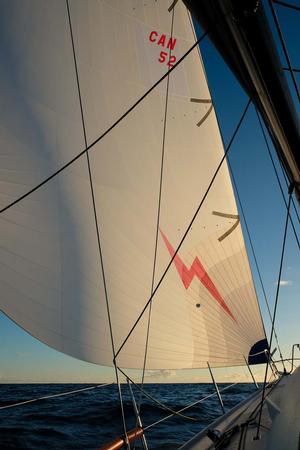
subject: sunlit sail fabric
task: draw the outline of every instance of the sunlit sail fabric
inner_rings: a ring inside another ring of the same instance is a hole
[[[108,303],[115,349],[120,347],[162,275],[185,231],[224,153],[199,53],[196,48],[177,69],[166,79],[128,116],[89,151],[91,179],[86,154],[38,190],[2,214],[0,218],[0,259],[1,309],[12,319],[34,336],[55,349],[83,360],[112,366],[112,349],[107,308]],[[207,361],[216,367],[243,364],[252,346],[265,337],[247,258],[228,170],[224,164],[183,245],[153,299],[147,361],[147,369],[207,367]],[[22,2],[10,0],[1,2],[1,48],[3,68],[0,74],[1,104],[1,141],[0,202],[3,207],[33,187],[79,153],[85,145],[66,3],[60,0]],[[182,2],[155,1],[71,0],[69,4],[72,23],[87,143],[92,143],[177,61],[194,42],[193,29],[187,12]],[[148,316],[147,310],[116,360],[121,367],[141,368],[143,364]],[[100,237],[101,261],[97,236],[96,220]],[[96,217],[94,211],[91,185],[94,193]],[[156,258],[155,254],[157,229],[158,235]]]

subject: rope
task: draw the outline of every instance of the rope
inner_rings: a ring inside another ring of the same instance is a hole
[[[300,69],[294,68],[292,68],[293,72],[298,73],[300,73]],[[290,73],[290,69],[289,68],[283,67],[282,69],[285,71],[289,71]]]
[[[178,414],[180,417],[197,422],[199,421],[199,420],[192,417],[181,414],[178,413],[171,408],[167,406],[158,400],[150,394],[144,390],[143,391],[143,395],[150,399],[151,400],[155,403],[162,409],[170,412],[174,414]],[[134,382],[123,370],[118,367],[119,370],[126,378],[128,380],[140,391],[141,391],[141,387]]]
[[[182,412],[198,404],[203,402],[209,398],[210,398],[216,395],[218,393],[214,392],[213,393],[208,395],[193,403],[180,409],[181,410],[176,411],[177,414]],[[170,415],[163,418],[143,428],[144,430],[145,431],[174,416],[176,414],[170,414]],[[228,386],[227,386],[219,391],[220,393],[234,386],[239,383],[234,383]]]
[[[95,223],[99,255],[102,275],[105,294],[107,312],[109,325],[111,342],[113,355],[113,361],[115,361],[115,350],[112,327],[108,296],[103,260],[100,237],[100,233],[97,215],[94,191],[92,177],[89,154],[87,149],[86,153],[89,178]],[[80,110],[84,139],[85,148],[88,148],[86,128],[85,124],[82,101],[77,61],[73,33],[69,4],[69,0],[66,0],[66,2],[68,17],[70,32],[75,71],[76,75],[76,81],[79,100]],[[121,389],[116,364],[114,363],[115,374],[117,383],[121,413],[124,436],[125,436],[127,447],[130,448],[127,437],[127,431]]]
[[[286,185],[286,186],[288,190],[290,182],[288,178],[285,170],[283,161],[281,155],[278,154],[278,157],[281,169]],[[293,207],[294,211],[299,225],[300,222],[300,217],[294,200],[292,196],[292,198],[291,200]]]
[[[291,358],[285,358],[284,361],[290,361],[293,359]],[[281,360],[275,360],[274,363],[278,363],[282,361]],[[294,361],[299,360],[300,360],[300,358],[294,358]]]
[[[300,7],[283,1],[277,0],[271,0],[275,3],[288,8],[295,10],[300,12]]]
[[[255,107],[257,116],[260,126],[264,139],[266,147],[268,151],[269,156],[271,160],[278,184],[287,210],[288,207],[281,182],[275,165],[274,159],[273,159],[264,128],[260,117],[256,108]],[[289,211],[289,217],[294,233],[296,241],[297,241],[298,247],[300,250],[300,244],[294,224],[291,215]]]
[[[0,214],[4,212],[30,195],[36,191],[62,172],[76,161],[89,150],[91,149],[108,134],[121,122],[153,91],[169,74],[179,66],[182,62],[192,51],[207,35],[209,31],[207,31],[201,35],[201,36],[184,54],[162,77],[158,80],[137,100],[123,114],[96,139],[83,150],[74,157],[68,162],[63,165],[57,170],[34,187],[29,190],[25,193],[4,207],[0,209]]]
[[[262,278],[257,259],[256,254],[248,225],[244,212],[244,211],[236,184],[234,176],[230,165],[229,165],[232,177],[233,182],[236,192],[238,200],[242,214],[245,225],[246,230],[250,245],[254,260],[255,264],[262,290],[265,302],[271,322],[272,324],[272,317],[270,308],[263,281]],[[281,351],[277,334],[274,328],[274,333],[277,344],[280,354],[281,358],[282,356]]]
[[[281,157],[278,154],[279,158],[280,165],[283,175],[286,184],[287,190],[289,187],[289,181],[287,175],[285,171],[283,162]],[[292,203],[294,210],[296,216],[298,221],[298,225],[300,222],[300,216],[299,216],[297,208],[294,200],[292,196]]]
[[[107,384],[102,384],[85,388],[69,391],[57,394],[49,395],[24,401],[8,405],[0,406],[0,410],[6,409],[30,403],[36,402],[42,400],[49,399],[57,397],[65,396],[85,391],[96,389],[102,387],[108,386],[113,384],[115,383],[105,383]]]
[[[267,352],[267,350],[265,349],[261,351],[256,353],[253,353],[250,355],[251,357],[256,356],[262,354],[266,354]]]
[[[247,433],[249,424],[254,423],[254,421],[258,413],[258,410],[259,404],[251,413],[249,417],[245,422],[240,425],[241,431],[240,438],[237,450],[244,450],[245,448]],[[270,394],[277,383],[274,382],[273,388],[266,394],[266,398]],[[261,427],[266,428],[268,428],[263,425],[261,425]],[[270,383],[270,379],[268,384],[269,385]]]
[[[269,343],[270,341],[269,348],[271,348],[272,344],[277,309],[279,294],[280,284],[284,257],[286,242],[288,226],[289,217],[289,213],[293,188],[293,184],[289,190],[289,198],[287,211],[285,223],[284,233],[282,247],[280,262],[279,273],[278,277],[276,294],[273,315],[271,333]],[[269,357],[266,366],[265,374],[262,393],[262,398],[260,404],[259,417],[256,436],[255,439],[259,439],[259,433],[261,421],[262,414],[262,410],[265,397],[266,382],[268,373],[268,369],[270,362],[270,353],[268,353]]]
[[[258,263],[249,227],[246,218],[243,206],[237,185],[232,167],[228,159],[228,164],[236,194],[244,222],[251,249],[255,264],[262,290],[265,302],[271,322],[272,324],[272,317],[269,304],[261,274]],[[256,112],[261,128],[269,154],[270,158],[273,163],[274,170],[277,177],[278,182],[281,189],[284,201],[285,201],[284,195],[278,175],[273,160],[267,140],[262,125],[261,121],[256,108],[255,107]],[[274,328],[274,334],[277,344],[281,359],[283,360],[283,358],[277,334]],[[296,237],[297,240],[297,234]]]
[[[209,184],[205,193],[202,198],[189,224],[174,253],[162,275],[157,284],[152,294],[146,303],[126,337],[116,353],[116,357],[118,356],[142,317],[160,286],[173,262],[195,220],[209,192],[222,165],[225,160],[234,140],[239,129],[243,121],[252,100],[248,100],[247,104],[237,125],[228,145],[222,158],[216,169],[214,174]]]
[[[232,438],[236,431],[240,430],[240,436],[238,444],[237,450],[245,449],[245,445],[248,427],[251,423],[253,424],[258,411],[259,403],[252,411],[246,421],[238,425],[235,425],[225,431],[221,436],[219,440],[215,444],[215,448],[223,448],[225,444],[227,449],[230,443]],[[269,396],[272,391],[275,387],[277,383],[273,381],[273,385],[269,392],[266,395],[266,397]],[[239,415],[243,415],[250,406],[248,403]],[[265,425],[261,425],[263,428],[268,429]],[[268,385],[272,384],[271,383],[269,378]]]
[[[154,252],[153,269],[152,273],[151,290],[151,295],[153,294],[154,286],[158,244],[161,202],[163,182],[164,162],[165,149],[165,145],[167,122],[169,91],[170,74],[168,74],[167,79],[164,118],[162,141],[161,165],[159,186],[158,205],[157,215],[156,232]],[[145,348],[143,365],[142,374],[141,387],[142,389],[140,393],[137,410],[138,410],[138,416],[140,413],[143,395],[143,390],[145,374],[149,340],[151,319],[152,305],[152,299],[149,306],[148,320],[147,325]],[[170,32],[171,39],[173,38],[174,16],[176,3],[173,3],[171,11],[172,11],[171,22],[171,34]],[[169,62],[172,53],[172,49],[170,45],[169,54]],[[137,416],[136,429],[138,424],[138,418]]]
[[[285,55],[289,70],[291,74],[293,82],[299,102],[300,102],[300,94],[296,78],[292,68],[290,60],[287,49],[282,32],[280,26],[276,13],[271,0],[269,0],[269,4],[275,24],[283,50]]]
[[[283,67],[283,70],[288,70],[291,74],[296,91],[299,101],[299,91],[296,78],[295,77],[294,73],[296,72],[300,72],[300,69],[296,69],[292,68],[290,61],[281,31],[278,19],[272,4],[271,4],[270,0],[269,0],[270,6],[272,13],[276,26],[281,42],[284,51],[288,64],[288,68]],[[273,2],[289,8],[296,9],[294,10],[300,11],[300,7],[281,1],[277,0],[272,0]],[[299,223],[299,217],[298,212],[293,199],[292,198],[292,203]],[[286,175],[284,170],[283,169],[283,164],[281,158],[279,158],[286,182]]]

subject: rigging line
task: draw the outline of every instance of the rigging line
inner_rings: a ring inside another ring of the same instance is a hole
[[[299,223],[300,223],[300,219],[296,206],[295,202],[293,198],[293,196],[291,200],[294,210],[294,211],[296,215],[298,222]],[[281,167],[283,171],[283,167],[281,165]]]
[[[158,400],[150,394],[147,391],[143,390],[143,394],[155,403],[162,409],[170,412],[175,415],[177,415],[185,419],[187,419],[196,422],[200,422],[200,420],[192,417],[181,414],[177,412],[163,403]],[[139,391],[141,391],[141,387],[132,380],[119,366],[118,369]]]
[[[162,140],[161,166],[160,173],[159,188],[158,203],[157,218],[156,229],[155,244],[154,253],[153,268],[151,286],[151,295],[152,295],[154,287],[158,244],[161,202],[163,182],[163,178],[165,153],[165,144],[167,124],[168,105],[169,95],[169,91],[170,75],[168,72],[167,81],[166,92],[164,116],[164,120]],[[152,305],[152,299],[149,306],[147,329],[146,334],[145,350],[143,363],[142,380],[141,382],[142,388],[139,399],[138,406],[138,413],[140,414],[143,392],[144,380],[145,374],[149,340],[151,319]],[[170,35],[172,40],[173,36],[174,20],[174,16],[175,12],[176,2],[173,2],[171,12],[172,10],[171,27],[171,31]],[[171,57],[172,51],[172,46],[170,46],[169,51],[169,62]],[[137,428],[138,423],[136,423]]]
[[[289,186],[289,184],[287,176],[284,168],[283,163],[281,159],[279,159],[281,169],[286,183],[287,189]],[[292,197],[291,201],[293,206],[296,217],[297,217],[298,223],[300,223],[300,219],[298,211],[293,197]]]
[[[268,381],[267,382],[267,387],[271,386],[270,387],[270,388],[266,394],[265,397],[266,398],[271,395],[273,391],[280,382],[282,378],[281,377],[273,380],[274,381],[271,381],[273,374],[271,374]],[[250,414],[248,420],[249,422],[255,419],[256,419],[257,416],[259,412],[260,403],[259,402]]]
[[[285,170],[283,161],[282,156],[278,154],[278,158],[283,176],[286,184],[287,190],[289,187],[289,180]],[[296,205],[294,200],[292,196],[292,198],[291,200],[294,210],[295,214],[299,223],[300,223],[300,219]]]
[[[243,438],[240,439],[238,449],[236,450],[240,450],[245,449],[245,448],[247,433],[248,428],[249,424],[255,424],[254,420],[255,420],[258,413],[259,405],[259,403],[252,411],[249,416],[247,420],[243,423],[242,422],[241,427],[243,427],[242,431],[242,435],[244,432]],[[268,397],[276,386],[279,380],[271,382],[271,377],[268,382],[268,386],[271,385],[271,387],[269,391],[266,395],[266,397]],[[263,425],[260,426],[265,428],[267,428]]]
[[[100,237],[100,233],[97,215],[94,191],[92,177],[89,155],[88,149],[86,153],[88,170],[91,192],[97,239],[103,281],[105,296],[108,319],[112,349],[116,380],[117,381],[118,393],[120,405],[123,429],[127,449],[130,449],[130,445],[127,437],[127,433],[124,409],[121,388],[115,361],[115,349],[112,326],[109,304],[103,260]],[[72,24],[69,4],[69,0],[66,0],[68,19],[69,24],[73,58],[76,77],[76,81],[79,101],[81,118],[83,131],[85,148],[88,147],[85,121],[84,117],[82,99],[79,78],[78,68],[75,47]]]
[[[264,285],[259,267],[257,259],[256,254],[251,236],[250,230],[246,219],[244,210],[235,178],[229,159],[228,160],[228,164],[232,178],[238,200],[242,214],[245,225],[246,230],[250,245],[254,260],[256,268],[259,278],[265,302],[269,315],[272,324],[272,317]],[[274,333],[275,337],[281,357],[282,355],[279,343],[277,334],[274,327]],[[266,140],[265,134],[263,128],[262,130],[263,134]],[[262,126],[259,116],[258,117],[260,125]],[[269,148],[267,141],[266,142],[267,147],[269,151]],[[255,107],[257,115],[258,115],[257,111]]]
[[[271,152],[267,139],[262,123],[261,119],[256,108],[255,107],[258,119],[260,126],[264,139],[268,152],[269,156],[271,160],[272,164],[278,183],[286,208],[287,210],[288,205],[286,200],[281,182],[275,164],[274,160],[272,156]],[[299,250],[300,248],[300,244],[295,227],[293,221],[293,220],[291,215],[289,211],[289,216],[290,220],[298,246]]]
[[[240,425],[241,429],[242,427],[241,434],[238,445],[237,450],[245,449],[244,444],[245,446],[245,440],[246,436],[245,432],[245,428],[247,432],[248,425],[253,422],[255,418],[252,417],[255,412],[256,412],[259,405],[255,407],[254,408],[248,417],[246,421],[241,423]],[[241,413],[241,415],[244,414],[251,405],[247,404],[246,404]],[[272,385],[270,390],[265,397],[269,396],[273,389],[275,384]],[[230,433],[230,432],[234,428],[229,428],[224,434]],[[268,385],[270,385],[271,384],[269,380]],[[245,438],[243,437],[245,433]],[[228,446],[229,442],[227,442]]]
[[[181,321],[176,320],[182,314],[182,309],[176,308],[175,314],[177,314],[176,319],[172,318],[172,323],[176,325],[176,329],[174,332],[174,325],[170,325],[158,328],[155,329],[157,333],[165,335],[162,338],[160,335],[160,343],[167,343],[174,342],[173,340],[174,336],[178,336],[178,333],[186,333],[186,326],[182,325]],[[222,327],[231,338],[231,344],[244,342],[248,345],[252,341],[252,337],[249,337],[247,329],[247,334],[234,331],[231,322],[230,324],[231,319],[224,317],[228,322],[223,321]],[[210,329],[217,331],[218,329],[218,325],[216,325],[215,317],[214,315],[219,313],[219,309],[211,306],[206,312],[207,323]],[[191,326],[199,324],[196,313],[190,318],[191,322]],[[196,329],[194,330],[195,338],[203,337],[203,331]],[[189,343],[189,339],[182,336],[180,346],[183,346]],[[135,342],[135,346],[143,347],[143,343]],[[219,343],[219,339],[212,337],[213,341]],[[167,314],[163,314],[159,317],[168,318]],[[152,345],[153,350],[160,348]],[[172,301],[171,295],[166,301]],[[123,321],[127,320],[127,316],[123,316]],[[226,348],[224,343],[219,346],[221,347]],[[201,298],[196,300],[203,300],[203,297],[199,297]]]
[[[198,323],[196,308],[193,305],[199,301],[206,304],[206,316],[209,326],[216,325],[214,314],[218,314],[220,306],[216,302],[212,302],[209,292],[204,291],[199,292],[199,285],[197,290],[195,286],[189,287],[189,296],[188,303],[191,308],[194,309],[194,313],[191,319],[191,325]],[[228,332],[232,332],[232,334],[235,338],[237,340],[241,339],[241,330],[237,327],[232,327],[232,320],[227,314],[224,318],[223,326]],[[175,305],[170,313],[172,316],[162,313],[164,317],[176,322],[178,321],[178,312],[180,315],[182,308]],[[240,316],[246,324],[247,323],[249,327],[251,323],[247,320],[247,316],[243,314],[239,307],[238,311]],[[231,302],[234,302],[237,295],[232,287],[231,292]],[[214,278],[222,283],[224,281],[224,286],[229,286],[226,279],[218,278]],[[172,302],[172,296],[169,292],[166,296],[166,301]],[[246,302],[247,295],[241,294]],[[253,322],[252,325],[247,332],[252,332]],[[185,329],[185,325],[182,325],[180,330]],[[242,338],[247,340],[243,332]],[[168,334],[169,336],[174,334],[174,329],[173,332]],[[189,254],[184,255],[188,258]],[[134,311],[138,311],[136,307]],[[215,276],[217,275],[217,270]]]
[[[240,264],[237,264],[237,270],[232,263],[230,257],[227,262],[231,268],[229,273],[234,277],[236,281],[236,285],[240,284],[239,283],[239,278],[244,281],[247,285],[247,291],[250,299],[252,296],[250,285],[251,281],[251,273],[249,269],[247,271],[247,275],[249,272],[249,277],[245,278],[245,273],[240,269],[243,269]],[[247,325],[247,330],[246,335],[249,336],[248,333],[249,330],[253,330],[254,326],[254,322],[250,319],[251,315],[247,313],[247,311],[241,302],[237,302],[232,304],[234,304],[234,309],[239,312],[239,317],[243,319],[245,325]],[[260,330],[260,325],[255,318],[256,325],[258,330]],[[245,302],[248,297],[241,294],[240,299],[245,299]],[[234,252],[230,239],[228,242],[230,245],[232,252]],[[232,299],[234,303],[234,296],[233,294]],[[245,250],[244,250],[246,259],[247,258]],[[227,252],[224,252],[225,257]],[[229,284],[226,281],[225,284]],[[253,316],[254,317],[257,315]]]
[[[208,323],[210,327],[215,325],[215,321],[213,315],[219,312],[219,308],[215,304],[214,302],[212,303],[208,293],[204,293],[199,299],[198,296],[199,292],[192,287],[190,293],[198,297],[194,299],[196,304],[196,300],[209,301],[210,303],[209,309],[208,309],[206,314]],[[232,327],[231,320],[229,317],[225,316],[223,326],[229,334],[230,332],[236,341],[241,339],[247,342],[250,339],[247,333],[248,339],[247,339],[243,332],[242,336],[236,329],[236,327]],[[180,315],[183,309],[175,306],[173,311],[172,309],[172,321],[180,325],[180,331],[185,330],[185,325],[183,325],[177,320]],[[174,328],[169,325],[167,329],[163,327],[156,328],[156,331],[161,332],[163,329],[163,333],[168,337],[172,337],[174,334]],[[191,319],[192,323],[197,323],[196,312]],[[141,305],[137,305],[134,309],[136,314],[137,314]],[[124,314],[122,323],[127,320],[129,316]],[[172,297],[169,293],[166,301],[172,301]],[[166,313],[162,313],[163,318],[171,318]],[[191,297],[188,304],[193,305],[193,298]],[[144,345],[141,343],[136,343],[140,348]],[[167,343],[167,338],[163,340]],[[172,330],[172,332],[168,331]]]
[[[57,397],[65,396],[78,393],[81,392],[96,389],[102,387],[108,386],[113,384],[115,383],[105,383],[107,384],[102,384],[100,385],[83,388],[56,394],[49,395],[24,401],[12,404],[1,406],[0,405],[0,410],[15,407],[17,406],[35,402],[37,401],[49,399]]]
[[[250,245],[255,264],[258,275],[260,282],[265,302],[269,315],[272,324],[272,317],[269,304],[266,293],[264,285],[259,267],[257,259],[256,254],[248,225],[245,215],[244,210],[239,193],[233,172],[230,164],[228,160],[228,166],[229,166],[233,182],[237,196],[240,207],[245,225],[246,230]],[[274,333],[280,354],[280,356],[282,356],[278,340],[278,337],[276,332],[274,328]]]
[[[242,274],[240,270],[240,264],[238,264],[238,268],[236,271],[234,266],[229,258],[227,262],[230,266],[230,270],[227,270],[227,276],[224,277],[222,271],[218,269],[218,273],[223,280],[223,285],[230,287],[229,286],[227,280],[231,279],[229,278],[235,279],[236,283],[236,287],[239,283],[239,276],[246,282],[251,280],[247,277],[246,280],[244,274]],[[253,320],[252,323],[249,319],[249,315],[246,310],[242,306],[235,303],[234,300],[235,294],[232,293],[234,290],[234,283],[231,291],[231,300],[233,303],[234,309],[239,313],[239,317],[243,319],[244,323],[247,324],[247,330],[253,328]],[[222,251],[222,256],[221,253],[217,253],[220,260],[227,258],[226,251]],[[214,249],[217,244],[217,242],[210,241],[208,244],[211,250]],[[236,250],[234,250],[231,244],[231,240],[227,240],[230,245],[232,253],[235,253]],[[222,134],[220,132],[223,145],[224,147],[224,143]],[[250,298],[253,295],[249,292]],[[244,298],[243,294],[240,298]],[[219,249],[222,248],[219,244]],[[244,300],[246,301],[247,296]],[[248,292],[248,285],[247,290]]]
[[[238,310],[241,318],[242,316],[246,324],[247,322],[247,318],[246,316],[244,317],[242,312],[239,307]],[[209,242],[208,245],[212,251],[214,249],[214,245],[213,242]],[[233,274],[235,279],[237,279],[235,272],[235,271],[232,266],[230,273]],[[229,284],[227,282],[226,278],[223,278],[223,275],[222,277],[225,284],[225,285],[229,286]],[[193,287],[190,287],[191,291],[190,290],[191,294],[194,290]],[[195,289],[195,292],[197,296],[198,294],[198,290]],[[210,309],[212,308],[213,309],[218,310],[218,308],[215,308],[211,306]],[[221,260],[220,252],[219,254],[217,253]],[[229,327],[231,327],[231,325],[229,322]],[[209,294],[207,294],[208,296],[209,299]],[[188,257],[187,254],[186,257]],[[232,320],[230,319],[229,319],[230,321]],[[220,274],[219,270],[218,271]],[[231,266],[231,263],[230,264]]]
[[[294,68],[292,68],[293,72],[298,73],[300,73],[300,69]],[[289,71],[290,73],[290,69],[286,67],[282,67],[283,70],[285,71]]]
[[[279,295],[281,277],[283,264],[285,250],[289,218],[289,212],[294,185],[292,183],[289,189],[289,198],[285,224],[280,262],[276,293],[274,309],[273,314],[271,331],[269,343],[269,348],[271,349],[274,331],[274,328],[277,310]],[[255,439],[259,439],[259,433],[262,415],[262,410],[264,402],[265,396],[266,384],[268,372],[268,368],[270,364],[271,356],[269,350],[268,355],[268,359],[266,365],[265,374],[262,392],[262,396],[260,404],[259,416],[256,437],[255,435]]]
[[[182,412],[200,403],[202,403],[206,400],[218,394],[214,391],[213,393],[201,398],[201,399],[190,404],[176,411],[178,413],[177,414]],[[159,420],[145,427],[143,427],[144,432],[145,431],[159,424],[172,417],[176,414],[171,414],[167,416],[166,416]],[[236,382],[225,387],[219,391],[221,393],[238,384],[238,382]]]
[[[192,286],[189,288],[191,294],[195,293],[198,298],[199,293],[197,289]],[[219,311],[219,307],[214,303],[213,302],[210,306],[209,310]],[[203,298],[210,299],[210,294],[207,292],[203,292],[203,295],[206,294]],[[231,329],[231,320],[228,316],[228,325]],[[190,254],[189,252],[186,256],[188,259],[188,257]],[[169,297],[171,301],[172,296],[170,295]],[[212,243],[211,245],[213,245]]]
[[[200,43],[208,34],[208,30],[201,35],[201,36],[165,74],[159,79],[137,100],[111,125],[97,138],[84,149],[69,161],[63,165],[58,169],[35,186],[19,197],[4,207],[0,209],[0,214],[4,212],[43,186],[67,168],[71,165],[89,150],[91,149],[107,135],[121,122],[153,91],[169,74],[179,66],[182,62]]]
[[[233,142],[246,114],[251,103],[251,100],[249,99],[237,125],[224,154],[220,161],[210,182],[205,193],[202,198],[187,228],[166,268],[163,273],[154,290],[153,293],[144,306],[141,312],[127,335],[127,336],[117,351],[116,356],[117,357],[129,338],[136,327],[151,301],[160,286],[173,262],[195,220],[207,196],[224,161],[225,160]]]
[[[187,8],[187,13],[189,20],[192,32],[193,32],[194,38],[196,41],[196,35],[192,22],[191,16]],[[199,56],[200,62],[202,66],[204,75],[207,82],[208,84],[208,82],[205,70],[200,52],[199,47],[199,46],[197,47]],[[219,128],[223,144],[224,147],[224,144],[223,137],[221,131],[221,127],[219,126]],[[213,100],[210,92],[210,96],[212,104],[213,106]],[[219,125],[217,114],[216,113],[216,117],[218,124]],[[236,279],[235,273],[234,271],[234,276]],[[247,323],[247,320],[246,321]]]
[[[269,4],[272,14],[276,27],[279,37],[285,56],[292,78],[293,82],[299,102],[300,102],[300,94],[296,78],[292,68],[291,62],[288,53],[286,45],[284,39],[276,13],[272,3],[272,0],[269,0]]]
[[[251,424],[255,425],[254,421],[258,412],[257,410],[259,405],[253,409],[253,410],[247,420],[240,425],[242,428],[241,436],[239,441],[239,445],[237,449],[238,450],[245,450],[246,438],[247,438],[248,426]],[[266,397],[270,395],[272,393],[274,386],[276,386],[275,382],[272,383],[274,383],[270,390],[266,395]],[[269,381],[268,385],[271,384],[269,379]],[[265,428],[267,428],[263,425],[260,425]]]
[[[230,305],[232,301],[233,303],[232,305],[238,314],[240,318],[242,318],[244,323],[248,326],[247,331],[250,324],[247,313],[239,305],[234,302],[235,291],[235,287],[239,285],[239,275],[243,281],[245,276],[240,273],[240,266],[236,271],[229,258],[227,261],[230,267],[230,271],[225,269],[225,277],[223,271],[216,267],[215,268],[215,280],[219,282],[224,286],[227,286],[228,292],[230,292],[230,300],[228,297],[228,305]],[[202,246],[207,249],[202,253],[204,254],[214,250],[220,261],[227,258],[226,250],[224,251],[223,247],[218,241],[209,239],[209,241]],[[211,265],[213,260],[207,264]],[[230,279],[233,283],[229,283]],[[254,325],[252,323],[250,329]],[[231,322],[228,326],[231,327]],[[225,147],[223,140],[223,147]],[[236,333],[238,334],[240,330]]]
[[[284,168],[284,165],[281,157],[279,157],[280,166],[282,171],[287,188],[289,187],[289,183],[288,178],[286,172]],[[298,222],[299,223],[300,223],[300,219],[296,205],[294,200],[292,196],[292,199],[291,199],[295,214],[297,218]]]
[[[300,12],[300,7],[283,1],[277,0],[271,0],[275,3],[288,8],[293,9]]]

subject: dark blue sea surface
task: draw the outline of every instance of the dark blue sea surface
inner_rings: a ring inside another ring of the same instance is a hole
[[[122,427],[117,388],[115,384],[71,395],[42,400],[6,409],[0,409],[0,449],[37,449],[41,450],[76,449],[96,449],[118,436],[122,435]],[[169,419],[149,429],[146,435],[149,449],[162,450],[175,450],[221,414],[221,410],[217,398],[215,396],[183,413],[198,420],[193,421],[177,417]],[[198,400],[202,397],[214,392],[213,384],[146,384],[145,388],[147,392],[173,410],[177,410]],[[35,398],[87,387],[87,385],[61,384],[0,384],[0,406],[21,402]],[[225,391],[222,395],[226,410],[230,409],[254,392],[254,384],[238,384]],[[143,398],[141,410],[142,423],[145,427],[170,414],[160,408],[147,398]],[[135,419],[130,395],[127,385],[122,385],[126,419],[128,430],[135,427]],[[138,400],[139,393],[135,388],[134,393]],[[226,384],[222,384],[219,389],[225,388]],[[140,442],[135,449],[141,448]]]

